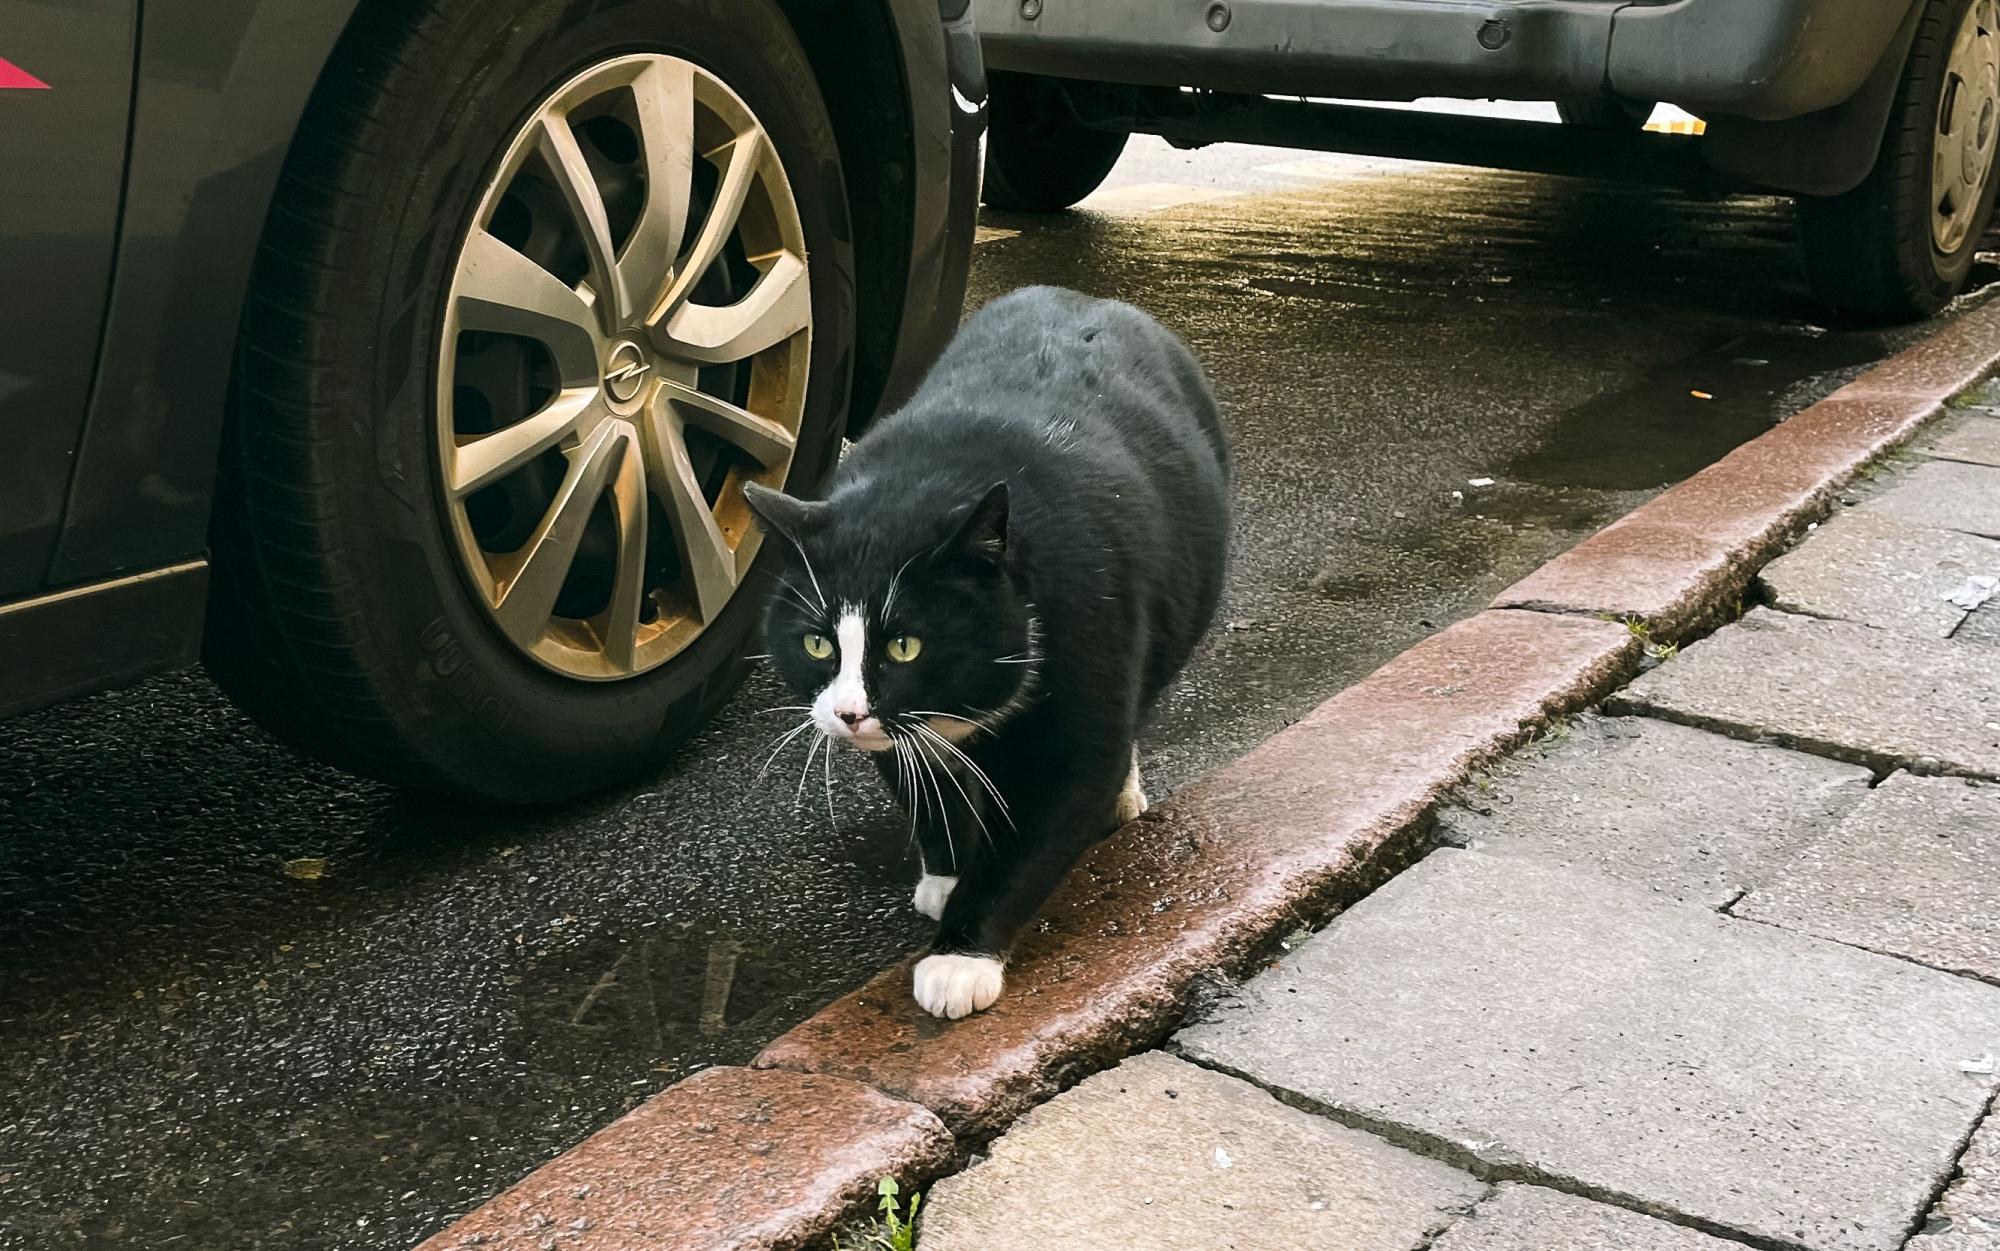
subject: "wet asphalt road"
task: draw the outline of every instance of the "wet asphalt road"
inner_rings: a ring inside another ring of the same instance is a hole
[[[404,1248],[692,1068],[736,1060],[924,937],[906,902],[915,869],[868,768],[842,757],[829,793],[790,756],[754,782],[763,747],[784,723],[757,710],[786,701],[762,674],[658,777],[568,810],[514,816],[440,809],[294,758],[247,726],[195,672],[0,725],[0,1247]],[[1238,448],[1237,560],[1222,625],[1163,709],[1147,740],[1149,787],[1156,795],[1223,762],[1601,524],[1828,389],[1894,345],[1878,332],[1827,328],[1799,285],[1787,206],[1460,170],[1324,165],[1316,177],[1269,169],[1311,155],[1231,148],[1188,156],[1147,144],[1116,175],[1127,210],[1161,183],[1249,192],[1150,212],[1079,213],[1048,221],[990,215],[975,274],[975,301],[1025,283],[1054,282],[1136,301],[1181,331],[1210,365]]]

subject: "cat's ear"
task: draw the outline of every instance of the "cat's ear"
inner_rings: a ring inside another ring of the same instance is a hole
[[[996,564],[1004,559],[1007,547],[1009,496],[1007,484],[1003,481],[992,486],[966,515],[947,547]]]
[[[798,547],[810,532],[817,528],[825,506],[823,502],[801,500],[755,482],[744,483],[744,499],[764,531],[778,533]]]

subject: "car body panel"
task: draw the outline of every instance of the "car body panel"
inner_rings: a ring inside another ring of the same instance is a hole
[[[136,0],[18,0],[0,7],[0,54],[42,86],[0,90],[0,372],[0,424],[8,449],[0,459],[0,600],[34,591],[44,583],[70,483],[74,451],[85,417],[112,267],[130,107]]]
[[[141,38],[131,163],[101,365],[50,585],[58,586],[186,561],[203,553],[238,320],[268,205],[292,135],[319,74],[355,6],[352,0],[148,0]]]
[[[1231,0],[1226,5],[1160,4],[1152,0],[1046,0],[1024,7],[1019,0],[974,0],[988,68],[1110,81],[1284,95],[1408,100],[1427,95],[1505,96],[1526,83],[1560,83],[1566,91],[1595,91],[1601,82],[1611,22],[1620,0],[1533,0],[1527,3],[1473,3],[1466,0]],[[1507,32],[1496,48],[1482,46],[1479,33],[1490,22]]]
[[[206,598],[208,568],[204,559],[78,586],[0,605],[0,718],[104,688],[116,681],[192,664],[197,658]]]
[[[1614,20],[1605,77],[1612,92],[1636,100],[1668,100],[1694,113],[1781,120],[1829,109],[1851,98],[1870,75],[1914,4],[1907,0],[1678,0],[1674,3],[1621,6]]]
[[[1697,113],[1734,113],[1769,120],[1828,108],[1851,96],[1868,76],[1911,5],[1911,0],[1692,0],[1640,5],[1621,0],[1253,0],[1165,5],[1146,0],[974,0],[990,68],[1099,80],[1280,95],[1388,99],[1446,96],[1555,99],[1615,92],[1640,100],[1666,100]]]

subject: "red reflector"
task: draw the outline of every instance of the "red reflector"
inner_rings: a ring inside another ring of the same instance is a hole
[[[0,90],[9,89],[47,89],[50,85],[1,57],[0,59]]]

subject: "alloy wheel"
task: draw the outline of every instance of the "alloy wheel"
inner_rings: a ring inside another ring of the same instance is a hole
[[[435,406],[442,496],[464,570],[498,631],[537,663],[571,678],[600,681],[630,677],[664,664],[710,625],[742,584],[760,544],[741,491],[748,480],[781,487],[792,461],[804,410],[812,321],[804,230],[790,185],[771,138],[742,99],[703,67],[667,54],[632,54],[587,67],[549,95],[518,129],[482,193],[455,263],[444,312]]]
[[[1947,60],[1933,140],[1932,206],[1931,237],[1940,254],[1955,254],[1975,226],[1974,217],[1983,202],[1983,192],[2000,133],[2000,22],[1996,22],[1995,0],[1974,0],[1956,32]]]

